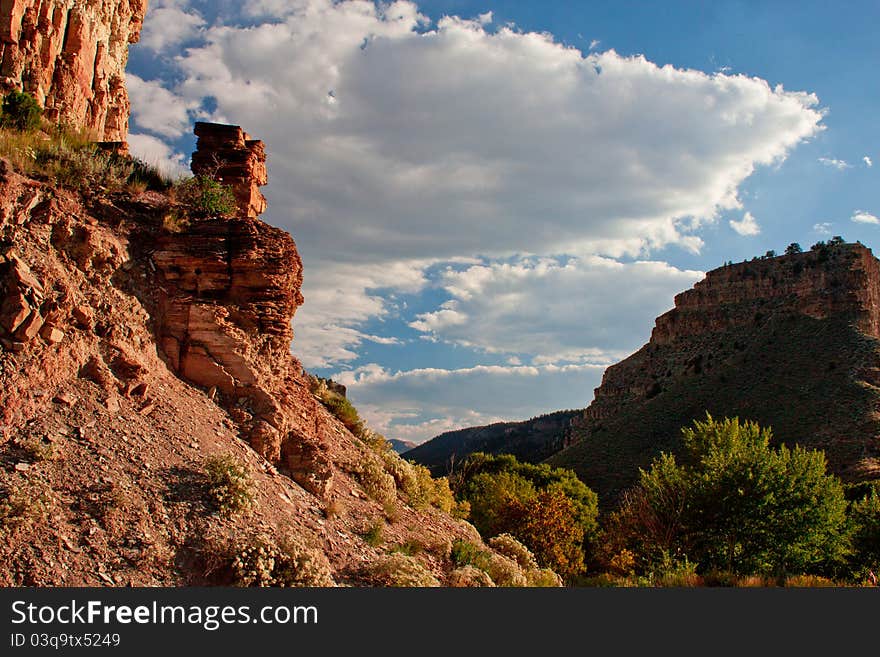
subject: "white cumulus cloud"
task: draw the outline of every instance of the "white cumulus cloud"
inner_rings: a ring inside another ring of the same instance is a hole
[[[126,75],[126,84],[132,105],[132,117],[137,127],[164,137],[179,137],[192,128],[186,101],[167,89],[160,81],[146,81],[129,71]]]
[[[271,205],[265,219],[292,231],[305,261],[305,305],[297,314],[295,351],[314,364],[351,359],[363,338],[363,323],[388,311],[373,279],[358,273],[342,287],[325,282],[339,280],[343,270],[379,271],[477,256],[500,259],[519,254],[588,258],[593,254],[642,257],[652,249],[674,244],[692,251],[701,248],[700,225],[714,221],[720,211],[740,208],[739,186],[757,167],[782,162],[796,145],[820,132],[823,113],[814,94],[775,87],[758,78],[660,66],[641,56],[625,57],[613,51],[585,53],[556,41],[552,35],[486,25],[488,14],[471,20],[448,16],[431,25],[414,3],[252,0],[243,6],[252,23],[242,27],[233,20],[198,27],[186,51],[164,43],[169,90],[194,114],[209,111],[212,119],[237,123],[268,144],[270,184],[265,191]],[[398,285],[384,275],[377,287]]]
[[[741,220],[730,220],[729,224],[734,231],[743,236],[754,236],[760,234],[760,227],[753,215],[749,212],[745,212]]]
[[[145,20],[141,36],[140,43],[147,48],[155,52],[161,52],[177,47],[186,42],[194,39],[205,25],[205,20],[198,12],[188,7],[189,3],[185,0],[151,0]]]
[[[873,166],[873,162],[871,158],[867,155],[862,157],[862,159],[865,165],[869,168]]]
[[[462,270],[449,269],[441,277],[439,286],[452,298],[436,310],[420,314],[410,326],[439,339],[491,353],[523,354],[531,356],[533,363],[586,362],[610,364],[647,341],[654,317],[672,307],[674,295],[703,277],[703,272],[680,270],[662,262],[639,261],[625,264],[609,258],[593,256],[584,258],[529,258],[475,265]]]
[[[850,220],[857,223],[868,224],[880,224],[880,218],[868,212],[862,210],[858,210],[854,212]]]

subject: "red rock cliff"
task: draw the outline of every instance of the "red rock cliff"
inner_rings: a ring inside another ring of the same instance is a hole
[[[668,344],[682,337],[709,333],[752,322],[762,308],[781,308],[818,319],[841,314],[852,314],[863,333],[880,338],[880,264],[867,247],[857,244],[821,249],[769,259],[759,259],[727,266],[712,271],[692,289],[675,296],[675,308],[658,318],[650,341],[655,344]]]
[[[44,108],[49,119],[85,129],[99,141],[125,141],[127,137],[130,105],[125,85],[125,72],[129,44],[138,41],[148,0],[0,0],[0,86],[5,91],[16,89],[32,93]]]
[[[663,379],[700,371],[707,365],[702,352],[694,344],[726,331],[756,327],[773,315],[803,315],[816,319],[831,317],[847,317],[866,335],[880,339],[880,263],[868,248],[860,244],[838,244],[796,254],[752,260],[715,269],[691,289],[677,295],[673,309],[657,318],[650,342],[630,357],[607,369],[591,403],[584,413],[585,421],[602,419],[617,412],[622,404],[650,398],[660,391]]]
[[[290,356],[291,322],[297,308],[301,303],[302,264],[292,237],[285,231],[269,226],[255,217],[266,206],[258,187],[266,182],[262,142],[249,139],[238,126],[198,124],[199,146],[192,165],[194,173],[209,175],[231,186],[239,205],[235,216],[197,219],[181,232],[164,237],[153,254],[159,280],[158,299],[158,340],[171,368],[183,378],[209,390],[211,395],[235,417],[244,437],[264,458],[278,465],[309,490],[323,493],[330,484],[330,466],[322,455],[329,443],[323,427],[313,420],[318,414],[299,364]]]

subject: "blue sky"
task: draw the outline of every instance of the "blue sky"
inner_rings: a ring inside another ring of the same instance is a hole
[[[880,227],[880,125],[875,119],[880,90],[876,75],[880,4],[852,2],[832,10],[820,2],[502,2],[436,1],[383,3],[318,0],[152,0],[141,43],[131,48],[128,83],[133,106],[131,145],[134,152],[175,172],[183,171],[193,148],[193,120],[235,122],[268,144],[270,184],[264,190],[271,206],[263,218],[292,232],[305,263],[304,304],[295,317],[293,351],[311,371],[341,380],[370,424],[390,437],[420,441],[452,428],[586,406],[606,367],[647,342],[655,316],[671,307],[673,296],[722,263],[839,235],[874,246]]]

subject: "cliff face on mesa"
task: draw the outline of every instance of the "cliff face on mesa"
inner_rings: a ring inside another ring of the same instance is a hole
[[[550,462],[575,468],[587,482],[609,497],[634,481],[638,467],[644,467],[662,450],[677,451],[680,427],[709,412],[717,416],[738,416],[772,426],[779,440],[825,450],[831,469],[849,479],[873,477],[880,473],[880,426],[877,421],[880,378],[880,265],[869,249],[859,244],[829,244],[804,253],[748,261],[709,272],[704,280],[675,298],[675,308],[658,318],[649,343],[624,361],[608,368],[590,406],[573,423],[567,439],[570,447],[551,457]]]
[[[86,130],[99,141],[121,142],[127,139],[130,106],[125,84],[125,72],[129,44],[137,42],[147,7],[147,0],[1,0],[0,5],[0,89],[6,92],[14,89],[31,93],[45,109],[50,120]]]

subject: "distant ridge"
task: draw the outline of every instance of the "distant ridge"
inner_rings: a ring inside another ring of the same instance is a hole
[[[395,452],[399,454],[403,454],[416,447],[416,443],[409,441],[396,439],[392,439],[388,441]]]
[[[544,415],[521,422],[507,422],[463,429],[444,433],[406,453],[406,458],[429,467],[436,474],[445,474],[453,467],[455,461],[460,461],[469,454],[478,451],[495,454],[510,453],[525,461],[538,462],[563,448],[572,419],[580,416],[583,411],[565,410]]]

